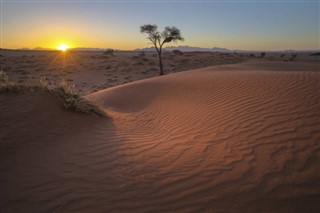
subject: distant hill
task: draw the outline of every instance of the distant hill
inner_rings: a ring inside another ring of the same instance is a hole
[[[78,47],[76,48],[72,48],[69,50],[74,51],[104,51],[107,49],[105,48],[91,48],[87,47],[89,48],[85,47]]]
[[[311,54],[311,56],[320,56],[320,52],[316,52],[316,53]]]
[[[23,50],[30,51],[34,50],[39,51],[44,51],[53,50],[55,49],[47,48],[38,47],[34,48],[20,48],[16,50],[22,50],[25,51]]]
[[[106,51],[108,49],[113,49],[115,51],[124,51],[124,50],[109,48],[98,48],[82,47],[79,47],[75,48],[70,48],[71,51]]]
[[[190,47],[192,46],[170,46],[168,47],[164,47],[163,50],[166,51],[179,50],[183,52],[228,52],[233,51],[225,48],[214,47],[212,48]],[[148,47],[146,48],[136,49],[132,51],[156,51],[154,47]]]
[[[104,51],[109,48],[99,48],[83,47],[78,47],[74,48],[71,48],[68,50],[73,51]],[[40,51],[49,50],[55,50],[57,49],[47,48],[38,47],[34,48],[21,48],[17,50],[31,50],[29,51],[36,50]],[[120,50],[114,49],[115,51],[119,51]]]
[[[217,47],[209,48],[194,47],[188,46],[169,46],[163,48],[163,51],[168,51],[179,50],[183,52],[234,52],[247,54],[250,53],[262,53],[260,52],[273,53],[282,52],[286,53],[303,52],[316,53],[320,51],[319,49],[307,50],[273,50],[275,51],[269,50],[244,50],[230,49]],[[112,49],[113,48],[102,48],[82,47],[78,47],[74,48],[71,48],[68,50],[73,51],[104,51],[108,49]],[[113,49],[114,51],[140,51],[151,52],[156,51],[154,47],[145,47],[147,48],[143,48],[131,50],[127,50]],[[54,49],[38,47],[37,47],[35,48],[20,48],[15,50],[19,50],[32,51],[34,50],[41,51],[56,50]]]

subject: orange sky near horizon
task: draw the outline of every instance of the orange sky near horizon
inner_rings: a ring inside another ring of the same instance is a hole
[[[223,3],[219,2],[199,3],[192,2],[179,3],[173,2],[168,5],[160,2],[156,3],[129,2],[102,2],[98,3],[53,1],[47,2],[24,2],[5,1],[1,3],[1,48],[17,49],[22,48],[34,48],[38,47],[56,49],[60,44],[65,44],[72,48],[80,47],[103,48],[109,48],[127,50],[152,46],[148,41],[145,35],[140,33],[139,27],[145,23],[158,24],[160,31],[166,26],[177,26],[185,38],[185,42],[167,44],[167,46],[185,45],[205,48],[220,47],[231,49],[253,50],[320,49],[319,34],[319,2],[293,3],[267,3],[263,1],[256,3]]]

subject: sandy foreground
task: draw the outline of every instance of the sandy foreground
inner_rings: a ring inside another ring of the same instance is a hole
[[[100,118],[64,110],[54,96],[46,95],[36,95],[29,92],[14,94],[0,94],[1,183],[1,212],[318,212],[320,208],[320,77],[319,64],[295,62],[279,62],[261,61],[204,68],[137,81],[87,94],[87,98],[99,105],[109,114],[111,118]]]

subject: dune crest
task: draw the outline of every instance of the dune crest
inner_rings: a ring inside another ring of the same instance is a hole
[[[296,63],[284,66],[280,63],[246,63],[242,64],[205,68],[143,80],[89,94],[87,98],[103,107],[109,115],[113,116],[112,120],[76,116],[71,124],[66,120],[63,128],[52,125],[46,135],[29,134],[41,124],[35,121],[32,127],[26,122],[22,122],[20,128],[13,128],[9,122],[7,133],[0,133],[0,137],[13,144],[7,150],[6,158],[2,162],[1,187],[2,191],[1,208],[6,212],[17,212],[27,208],[34,212],[44,211],[75,212],[275,212],[290,212],[295,211],[316,212],[319,208],[320,190],[319,186],[320,174],[320,76],[318,65],[308,65]],[[23,108],[23,101],[16,100],[15,108],[8,108],[10,103],[4,105],[0,110],[5,112],[5,119],[9,119],[11,113]],[[25,119],[31,119],[32,109],[27,108],[20,114]],[[51,119],[59,119],[60,109],[51,110]],[[25,140],[33,143],[23,144]],[[1,126],[8,125],[1,121]]]

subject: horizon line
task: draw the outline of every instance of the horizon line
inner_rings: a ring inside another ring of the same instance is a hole
[[[203,49],[204,53],[206,49],[225,49],[225,51],[235,52],[236,51],[244,51],[249,52],[251,51],[256,52],[260,51],[271,52],[295,51],[320,51],[320,49],[319,48],[309,49],[294,49],[294,48],[278,50],[267,50],[259,49],[255,50],[245,49],[232,49],[221,47],[200,47],[184,45],[180,45],[178,46],[168,46],[163,48],[163,49],[177,47],[175,48],[184,47],[188,48]],[[136,48],[132,49],[124,50],[126,49],[121,49],[106,47],[74,47],[67,49],[70,51],[74,50],[75,51],[78,49],[83,49],[83,51],[93,49],[92,51],[96,50],[97,51],[101,51],[109,49],[113,49],[115,51],[143,51],[143,49],[150,49],[154,48],[153,46],[149,46],[149,47]],[[0,50],[11,50],[40,51],[60,51],[57,49],[53,48],[39,47],[29,48],[25,47],[17,48],[4,48],[0,47]],[[193,52],[191,51],[185,51],[188,52]],[[193,50],[196,51],[200,51],[198,50]],[[78,51],[82,51],[80,50],[78,50]]]

